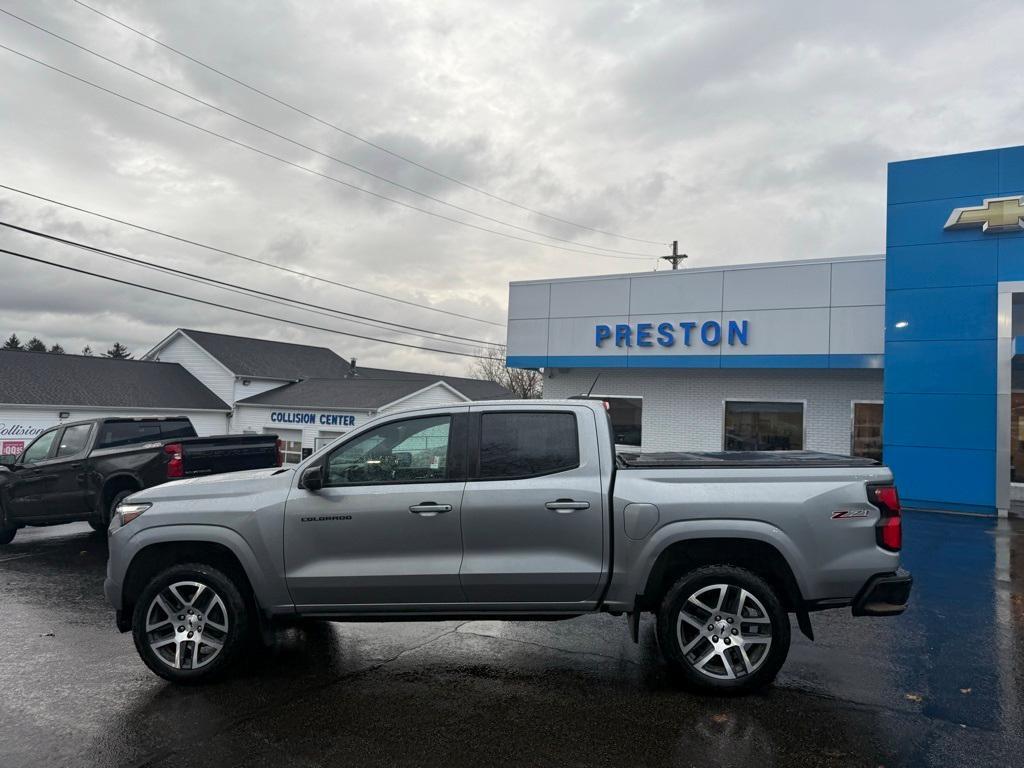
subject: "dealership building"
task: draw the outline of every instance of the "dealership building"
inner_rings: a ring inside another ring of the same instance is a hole
[[[425,373],[358,367],[355,360],[347,360],[327,348],[178,328],[137,361],[32,352],[0,351],[0,453],[19,454],[34,437],[52,426],[68,421],[115,416],[188,416],[199,434],[276,434],[282,441],[285,463],[295,463],[323,445],[377,415],[410,408],[507,397],[510,393],[495,382]]]
[[[893,468],[906,506],[986,514],[1006,513],[1024,495],[1024,305],[1024,147],[890,163],[888,171],[887,233],[885,254],[511,283],[509,297],[507,364],[513,367],[544,369],[544,397],[590,394],[609,399],[617,441],[647,450],[814,450],[879,457]]]

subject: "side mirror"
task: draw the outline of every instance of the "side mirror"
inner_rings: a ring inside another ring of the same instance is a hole
[[[303,473],[301,477],[301,483],[302,487],[311,492],[319,492],[323,487],[323,471],[320,465],[308,467]]]

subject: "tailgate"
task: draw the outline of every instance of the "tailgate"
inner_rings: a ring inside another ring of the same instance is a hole
[[[277,441],[274,435],[226,435],[182,440],[185,477],[274,467],[278,465]]]

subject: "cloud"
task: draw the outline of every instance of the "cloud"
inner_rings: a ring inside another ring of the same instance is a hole
[[[571,221],[661,242],[678,239],[692,266],[877,252],[884,246],[885,164],[890,160],[1018,143],[1023,106],[1000,89],[980,87],[1015,59],[1024,9],[1002,8],[999,25],[960,2],[830,4],[584,0],[479,3],[466,0],[250,4],[200,1],[148,4],[96,0],[104,10],[317,116],[482,189]],[[388,203],[217,139],[1,51],[0,138],[5,183],[219,247],[432,307],[503,321],[509,280],[651,269],[665,248],[605,237],[504,204],[411,166],[230,82],[71,3],[14,0],[12,11],[130,66],[312,147],[485,215],[588,244],[652,254],[643,261],[605,258],[544,248],[466,228]],[[71,349],[107,347],[115,339],[143,351],[179,325],[327,345],[368,365],[464,373],[470,361],[300,328],[294,320],[419,344],[421,340],[281,307],[0,231],[0,245],[117,277],[280,316],[290,323],[249,317],[0,256],[0,334],[37,335]],[[502,340],[502,329],[368,296],[319,280],[302,278],[0,191],[0,217],[192,272],[352,312],[470,337]],[[1,42],[191,122],[372,191],[483,226],[501,228],[407,193],[200,106],[5,17],[0,19]]]

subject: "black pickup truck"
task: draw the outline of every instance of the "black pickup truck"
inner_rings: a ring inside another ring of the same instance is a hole
[[[281,466],[279,443],[275,435],[234,435],[199,437],[188,418],[161,417],[157,418],[107,418],[63,424],[42,433],[20,455],[6,458],[0,469],[0,545],[10,543],[19,527],[58,524],[85,520],[96,530],[106,529],[114,509],[127,495],[172,480],[220,473]]]

